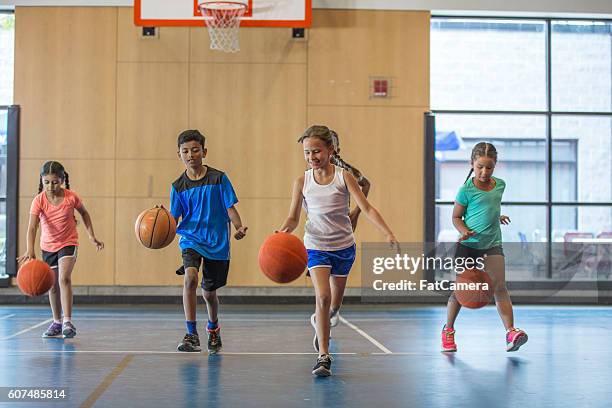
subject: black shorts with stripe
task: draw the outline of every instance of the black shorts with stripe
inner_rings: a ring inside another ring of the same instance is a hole
[[[60,249],[59,251],[55,252],[42,251],[43,261],[47,263],[52,269],[57,269],[59,264],[59,260],[65,257],[74,257],[76,258],[78,250],[78,246],[67,246]]]

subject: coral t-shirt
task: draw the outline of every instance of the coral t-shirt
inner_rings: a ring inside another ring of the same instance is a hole
[[[42,250],[49,252],[57,252],[62,248],[68,246],[78,246],[78,235],[76,225],[76,220],[74,214],[74,210],[82,207],[82,202],[79,196],[74,192],[64,188],[64,199],[60,204],[54,205],[49,202],[44,191],[37,195],[33,200],[30,211],[31,214],[39,217],[41,228],[40,246]]]

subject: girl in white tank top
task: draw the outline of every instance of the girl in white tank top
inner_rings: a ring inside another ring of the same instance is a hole
[[[331,183],[322,185],[315,181],[314,170],[310,169],[305,172],[302,192],[303,198],[303,207],[308,215],[305,227],[304,243],[307,249],[312,249],[326,251],[335,251],[351,247],[355,244],[349,213],[349,201],[350,195],[344,180],[343,169],[333,165],[334,173]]]
[[[331,376],[331,356],[329,355],[330,309],[332,298],[343,296],[347,276],[355,257],[355,245],[349,213],[349,197],[352,197],[366,217],[384,233],[386,241],[397,247],[396,238],[379,213],[366,199],[353,175],[332,164],[331,160],[334,150],[331,132],[326,126],[315,125],[308,128],[298,142],[303,143],[305,158],[310,168],[294,182],[289,215],[278,231],[291,232],[299,225],[301,209],[305,209],[308,219],[306,223],[304,240],[308,253],[308,268],[315,289],[316,303],[316,310],[311,322],[317,331],[312,343],[319,354],[312,372],[315,376]]]

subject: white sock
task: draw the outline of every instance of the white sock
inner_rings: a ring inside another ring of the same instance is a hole
[[[66,323],[71,322],[71,317],[64,317],[63,319],[63,323]]]

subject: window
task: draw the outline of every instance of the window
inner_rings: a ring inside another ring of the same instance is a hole
[[[428,210],[435,221],[435,228],[428,228],[436,242],[453,242],[458,234],[450,222],[455,194],[468,175],[471,150],[478,141],[492,142],[498,148],[499,162],[494,174],[508,182],[501,211],[512,218],[512,224],[502,227],[504,242],[537,243],[548,246],[549,257],[542,268],[522,268],[517,264],[511,279],[522,281],[552,279],[612,279],[593,268],[593,257],[587,262],[577,263],[570,274],[558,266],[564,263],[557,258],[556,246],[578,241],[597,244],[612,239],[612,23],[608,21],[490,18],[435,17],[431,19],[431,103],[435,121],[435,162],[431,167],[435,184],[435,202]],[[507,258],[507,268],[513,268],[512,262]]]
[[[13,81],[14,59],[14,13],[0,12],[0,277],[6,274],[7,245],[6,247],[7,227],[7,163],[8,119],[8,105],[13,104]]]

